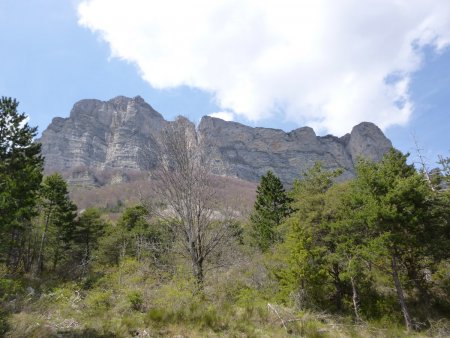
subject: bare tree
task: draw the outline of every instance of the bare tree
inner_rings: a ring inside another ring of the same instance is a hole
[[[151,208],[151,212],[166,222],[177,237],[181,245],[183,255],[191,260],[192,267],[192,273],[201,288],[204,280],[205,266],[206,261],[217,253],[236,232],[236,222],[233,216],[220,211],[212,181],[209,164],[199,144],[194,125],[185,118],[180,117],[175,121],[170,123],[161,132],[156,152],[158,163],[157,169],[153,172],[154,190],[159,206]]]
[[[429,170],[426,164],[426,160],[422,153],[423,149],[421,149],[415,135],[413,134],[412,136],[414,141],[416,153],[419,161],[418,162],[419,167],[420,165],[420,170],[432,190],[435,191],[435,189],[434,185],[430,176]]]

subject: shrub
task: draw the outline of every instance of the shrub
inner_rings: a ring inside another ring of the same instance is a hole
[[[0,302],[2,301],[6,301],[12,296],[14,296],[18,294],[23,293],[23,287],[21,282],[17,280],[4,277],[6,278],[0,278]]]
[[[129,302],[130,302],[131,306],[132,309],[138,311],[142,310],[143,304],[143,300],[142,293],[138,291],[133,291],[129,293],[128,293],[127,297]]]
[[[91,291],[88,295],[86,299],[86,304],[93,310],[107,310],[111,305],[111,292],[107,291]]]

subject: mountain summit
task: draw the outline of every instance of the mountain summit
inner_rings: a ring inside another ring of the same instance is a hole
[[[277,174],[284,183],[290,183],[304,171],[319,161],[328,169],[344,168],[343,178],[351,178],[354,174],[354,165],[359,156],[379,161],[392,145],[377,126],[371,123],[364,122],[354,127],[351,133],[339,138],[331,135],[320,137],[310,127],[302,127],[289,132],[267,128],[254,128],[235,122],[229,122],[216,118],[204,116],[196,131],[200,144],[210,157],[215,174],[236,177],[250,181],[256,181],[270,169]],[[139,96],[132,98],[119,96],[106,102],[93,99],[81,100],[74,105],[68,118],[55,117],[38,142],[42,142],[42,152],[45,157],[45,167],[47,172],[59,171],[68,174],[72,179],[84,172],[113,170],[118,171],[134,170],[141,171],[151,170],[156,164],[156,160],[151,151],[155,144],[158,133],[168,122]]]

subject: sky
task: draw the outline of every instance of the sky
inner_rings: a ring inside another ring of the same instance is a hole
[[[87,98],[107,100],[119,95],[132,97],[140,95],[168,120],[182,114],[197,123],[205,114],[254,126],[277,128],[289,131],[306,125],[313,127],[318,135],[330,134],[341,136],[351,131],[353,126],[363,121],[376,122],[399,150],[412,153],[411,162],[416,161],[416,142],[429,167],[433,167],[439,155],[450,156],[450,0],[189,0],[0,0],[0,95],[16,98],[20,103],[19,109],[29,115],[29,123],[43,131],[55,116],[67,117],[75,101]]]

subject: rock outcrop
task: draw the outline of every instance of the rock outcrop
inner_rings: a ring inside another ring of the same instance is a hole
[[[340,138],[329,135],[322,137],[316,135],[312,128],[306,127],[299,128],[287,133],[281,130],[265,128],[253,128],[234,122],[228,122],[215,118],[206,116],[202,118],[198,131],[202,143],[211,158],[213,165],[213,170],[218,174],[237,177],[251,181],[256,181],[270,169],[276,173],[287,184],[300,177],[304,171],[313,166],[315,162],[320,161],[326,169],[342,168],[344,172],[342,178],[351,178],[354,174],[354,166],[359,156],[378,161],[393,146],[377,126],[371,123],[364,122],[354,127],[351,133]]]
[[[156,159],[153,153],[159,131],[169,123],[140,97],[130,98],[120,96],[106,102],[95,100],[82,100],[75,104],[68,118],[55,118],[40,138],[47,172],[58,171],[69,174],[69,181],[80,184],[96,183],[102,184],[106,177],[122,177],[127,170],[144,171],[155,167]],[[392,145],[377,126],[371,123],[365,122],[354,127],[351,133],[339,138],[330,135],[322,137],[317,135],[311,128],[305,127],[286,132],[276,129],[250,127],[234,122],[228,122],[205,115],[197,129],[198,140],[211,161],[214,173],[220,175],[237,177],[250,181],[256,181],[270,169],[276,173],[284,182],[289,184],[317,161],[321,161],[326,169],[344,168],[343,178],[351,178],[354,174],[354,166],[359,155],[377,161]]]
[[[146,151],[150,147],[155,144],[155,137],[161,129],[167,123],[162,116],[157,112],[140,97],[130,98],[120,96],[106,102],[90,99],[80,101],[75,104],[68,118],[55,117],[38,141],[42,143],[42,152],[45,157],[45,166],[47,171],[61,171],[74,170],[78,168],[105,169],[111,168],[130,169],[151,169],[156,163],[155,157],[151,153]]]

